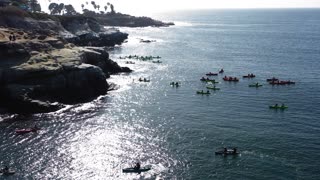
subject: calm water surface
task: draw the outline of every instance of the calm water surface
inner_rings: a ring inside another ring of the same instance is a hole
[[[2,117],[0,124],[0,165],[8,164],[16,169],[17,173],[5,179],[291,179],[319,179],[320,155],[320,95],[319,90],[320,60],[320,10],[223,10],[179,12],[156,16],[161,19],[175,21],[177,25],[169,28],[122,28],[131,35],[126,44],[110,50],[111,57],[121,65],[130,67],[135,70],[132,74],[113,75],[109,81],[118,84],[120,88],[89,103],[72,106],[55,113],[21,116]],[[221,68],[225,69],[224,75],[239,77],[241,82],[236,83],[222,82],[222,75],[215,77],[221,90],[206,96],[197,95],[196,90],[205,90],[206,85],[198,80],[208,71],[216,72]],[[118,57],[132,54],[161,56],[163,63],[159,64],[135,60],[136,64],[128,65]],[[143,166],[151,166],[153,170],[140,174],[122,174],[122,168],[131,167],[135,161],[140,161]],[[215,150],[225,146],[236,146],[241,151],[241,155],[234,157],[223,157],[214,155]],[[20,136],[14,134],[14,129],[32,126],[36,124],[43,128],[39,133]],[[267,84],[265,80],[274,76],[286,80],[293,80],[297,84],[288,86],[272,86]],[[284,111],[269,110],[268,105],[284,103],[290,107]],[[249,88],[248,84],[258,82],[265,84],[260,88]],[[136,80],[140,77],[151,78],[151,83],[140,83]],[[251,80],[240,78],[249,73],[254,73],[257,77]],[[177,89],[168,85],[172,81],[179,81],[182,85]],[[157,41],[154,43],[139,43],[139,38]]]

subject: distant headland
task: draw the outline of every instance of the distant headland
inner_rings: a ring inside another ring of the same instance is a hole
[[[114,87],[105,80],[112,74],[124,72],[125,73],[133,71],[126,67],[121,67],[115,62],[110,59],[106,48],[111,46],[120,45],[128,38],[128,34],[121,32],[115,28],[107,28],[104,26],[118,26],[137,27],[156,26],[156,27],[173,25],[173,23],[166,23],[146,17],[136,17],[115,12],[113,5],[109,4],[111,11],[108,13],[89,11],[84,9],[84,13],[80,14],[75,11],[71,5],[50,4],[49,8],[52,14],[41,13],[41,8],[37,2],[26,4],[21,1],[0,0],[0,113],[39,113],[55,111],[65,106],[63,104],[72,104],[82,102],[87,102],[99,96],[108,93],[106,92]]]

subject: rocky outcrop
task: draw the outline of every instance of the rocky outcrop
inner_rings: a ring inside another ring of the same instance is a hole
[[[106,93],[109,88],[106,78],[111,74],[125,71],[130,73],[130,69],[121,67],[110,59],[108,54],[104,48],[92,48],[88,49],[79,47],[69,44],[64,45],[62,49],[53,48],[49,43],[42,41],[43,45],[40,41],[32,44],[40,44],[33,49],[28,45],[32,42],[0,42],[1,51],[0,58],[0,106],[7,108],[10,112],[21,113],[29,113],[52,112],[64,106],[61,104],[70,104],[90,101],[98,96]],[[16,56],[14,55],[18,48],[22,55]],[[12,58],[9,60],[5,60],[3,54]]]
[[[117,73],[124,72],[128,73],[133,71],[127,67],[121,67],[115,62],[110,59],[109,60],[109,55],[104,48],[91,47],[87,47],[87,50],[83,53],[81,58],[83,63],[91,64],[97,66],[101,68],[107,77],[107,78],[110,77],[111,74],[115,74]]]
[[[119,45],[123,43],[128,37],[128,35],[129,34],[120,32],[119,30],[111,29],[112,30],[107,30],[103,32],[99,33],[93,33],[95,32],[87,33],[74,37],[70,38],[66,38],[67,41],[76,45],[81,46],[93,46],[97,47],[112,46]]]

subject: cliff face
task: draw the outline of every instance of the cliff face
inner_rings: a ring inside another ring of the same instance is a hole
[[[55,16],[43,15],[42,19],[35,19],[31,17],[11,16],[6,16],[0,17],[0,27],[6,27],[18,29],[22,29],[25,31],[40,34],[46,36],[59,36],[66,41],[74,44],[80,46],[100,46],[98,47],[119,45],[123,43],[128,37],[128,33],[123,33],[118,30],[114,29],[107,29],[103,28],[95,18],[80,16]]]
[[[94,35],[97,45],[103,46],[121,43],[127,36],[117,39],[113,38],[122,32],[105,32],[100,29],[100,25],[93,21],[85,18],[80,22],[78,18],[66,20],[72,23],[60,23],[60,21],[49,19],[36,20],[29,17],[0,17],[0,107],[6,111],[17,113],[37,113],[54,111],[64,106],[62,104],[70,104],[90,101],[98,96],[106,93],[109,87],[106,79],[110,74],[122,72],[130,72],[130,68],[122,68],[116,63],[109,59],[109,55],[104,48],[83,48],[67,42],[69,41],[79,45],[86,45],[93,40],[88,37],[85,42],[81,38],[82,35],[89,36]],[[9,37],[13,33],[16,37],[16,41],[9,41]],[[98,39],[100,36],[107,36],[100,43]]]
[[[8,108],[9,112],[25,113],[48,112],[59,109],[62,104],[52,104],[52,102],[57,102],[70,104],[89,101],[98,96],[106,93],[109,87],[106,79],[110,74],[122,72],[131,72],[130,68],[125,68],[121,67],[110,59],[108,53],[102,48],[94,48],[90,49],[77,47],[67,44],[66,47],[59,49],[55,48],[43,42],[43,49],[34,50],[30,51],[25,43],[19,42],[0,42],[0,46],[4,56],[0,56],[0,93],[0,106]],[[12,55],[19,50],[20,54]]]

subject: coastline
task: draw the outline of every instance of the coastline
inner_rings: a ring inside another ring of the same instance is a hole
[[[74,104],[78,103],[89,102],[101,95],[107,94],[108,90],[115,88],[111,85],[105,80],[112,74],[123,73],[129,73],[133,70],[127,67],[121,67],[115,62],[109,58],[108,47],[112,47],[123,44],[128,37],[128,33],[123,33],[114,28],[106,28],[94,18],[83,16],[53,16],[45,14],[35,16],[34,14],[28,15],[21,15],[0,17],[0,58],[2,59],[0,73],[0,102],[1,112],[28,114],[52,112],[61,109],[67,104]],[[15,36],[15,41],[8,40],[11,35]],[[151,22],[145,22],[146,25]]]

